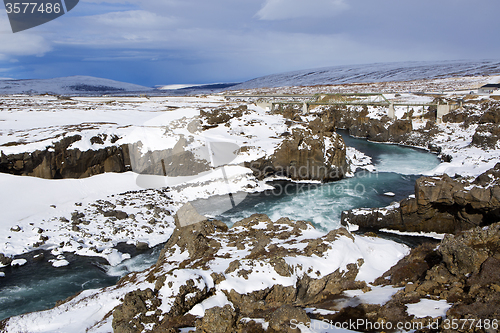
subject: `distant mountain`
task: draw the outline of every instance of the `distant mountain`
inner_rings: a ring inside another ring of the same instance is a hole
[[[23,93],[34,94],[39,94],[74,95],[100,95],[108,93],[138,93],[152,91],[153,88],[106,79],[87,76],[71,76],[67,77],[48,79],[14,80],[0,80],[0,94],[19,94]]]
[[[246,89],[269,87],[292,86],[304,86],[338,84],[397,81],[405,81],[423,79],[431,79],[443,77],[487,75],[500,73],[500,61],[494,61],[486,60],[484,61],[455,61],[421,62],[380,63],[372,64],[330,67],[307,70],[302,70],[265,76],[250,80],[234,86],[229,89],[233,90]]]

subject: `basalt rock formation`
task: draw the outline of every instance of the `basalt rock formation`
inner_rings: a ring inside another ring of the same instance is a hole
[[[346,160],[346,147],[341,136],[333,131],[332,124],[326,123],[317,118],[314,121],[310,122],[306,128],[294,128],[291,133],[285,133],[285,138],[272,155],[246,164],[246,166],[251,168],[258,179],[262,179],[271,176],[281,176],[290,178],[294,180],[317,180],[325,182],[342,179],[349,170],[349,166]]]
[[[2,152],[0,158],[0,172],[18,175],[23,175],[49,179],[68,178],[83,178],[106,172],[122,172],[130,170],[130,159],[128,153],[128,145],[116,146],[109,146],[101,149],[82,151],[78,149],[67,149],[74,143],[82,139],[81,135],[73,135],[75,136],[66,137],[43,150],[37,150],[33,152],[5,155]],[[97,136],[91,139],[96,143],[102,142],[102,138]]]
[[[140,276],[154,287],[128,292],[120,305],[113,310],[113,328],[115,332],[149,332],[148,325],[156,331],[175,332],[181,327],[196,327],[196,332],[300,332],[289,325],[291,319],[308,324],[310,320],[304,308],[324,301],[341,294],[343,290],[366,288],[366,282],[356,280],[359,269],[363,264],[363,259],[346,265],[346,270],[338,269],[320,278],[318,273],[311,270],[297,279],[295,270],[283,257],[308,256],[320,257],[330,249],[332,243],[341,238],[354,242],[354,237],[344,229],[333,230],[323,237],[308,239],[305,235],[315,229],[309,222],[295,221],[283,218],[273,223],[266,215],[255,214],[249,218],[239,221],[230,229],[221,221],[206,221],[176,229],[162,251],[156,265]],[[296,279],[296,283],[284,285],[278,281],[270,286],[245,293],[237,290],[228,280],[235,279],[247,280],[268,266],[271,270],[265,274],[284,281]],[[200,319],[188,312],[197,304],[221,292],[232,305],[217,306],[205,311],[204,316]],[[302,250],[276,242],[276,240],[288,240],[291,245],[295,240],[305,244]],[[138,274],[130,274],[117,284],[124,286],[138,279]],[[265,318],[269,323],[268,329],[264,330],[261,324],[244,318]],[[183,261],[179,262],[174,257],[180,253],[185,253]],[[227,268],[221,272],[213,269],[213,265]],[[233,257],[237,253],[247,253],[238,259]]]
[[[487,227],[471,229],[458,234],[445,237],[438,247],[428,244],[422,245],[412,250],[410,254],[374,282],[379,285],[391,285],[404,288],[395,295],[392,300],[377,311],[388,319],[390,313],[403,313],[407,304],[415,303],[422,299],[445,300],[452,305],[446,314],[447,321],[441,321],[438,329],[442,332],[454,332],[453,328],[446,323],[453,321],[467,320],[479,323],[498,321],[500,313],[500,254],[498,245],[500,240],[500,223],[496,223]],[[491,331],[475,325],[467,325],[459,332],[486,332]],[[398,320],[412,320],[408,318],[398,318]]]
[[[363,209],[356,209],[348,211],[342,213],[342,221],[343,225],[355,224],[361,227],[378,229],[385,228],[403,231],[421,232],[455,233],[478,226],[485,226],[500,220],[500,162],[497,165],[470,182],[459,179],[453,179],[446,175],[434,177],[422,177],[417,180],[415,186],[415,197],[402,200],[398,203],[385,208]]]

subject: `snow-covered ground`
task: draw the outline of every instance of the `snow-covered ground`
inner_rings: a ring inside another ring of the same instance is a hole
[[[180,268],[179,264],[189,258],[188,250],[182,251],[176,244],[173,248],[174,253],[168,253],[168,260],[141,273],[136,273],[135,278],[126,280],[120,285],[101,289],[84,291],[70,301],[54,309],[18,316],[9,320],[6,327],[7,332],[56,332],[63,329],[73,332],[111,332],[113,316],[110,311],[119,304],[127,292],[138,290],[155,289],[155,284],[148,281],[148,276],[165,275],[166,279],[158,292],[158,298],[162,303],[156,308],[166,315],[175,305],[174,300],[180,288],[191,280],[197,290],[214,288],[214,294],[194,306],[189,313],[195,316],[203,316],[206,310],[213,307],[231,303],[225,295],[230,291],[243,294],[266,289],[278,284],[285,286],[295,286],[299,278],[310,272],[316,278],[321,278],[338,270],[346,272],[349,264],[360,266],[356,281],[372,281],[408,253],[409,249],[404,245],[374,237],[340,235],[333,240],[326,240],[325,234],[316,230],[310,225],[301,230],[294,240],[274,238],[268,246],[276,246],[288,248],[294,253],[293,248],[304,248],[309,242],[319,237],[328,247],[321,255],[308,256],[299,254],[291,254],[284,259],[290,268],[291,275],[278,274],[271,261],[267,259],[249,259],[253,247],[249,244],[236,244],[230,241],[248,228],[260,229],[264,234],[274,234],[274,229],[282,233],[294,230],[293,226],[276,220],[274,224],[267,222],[252,223],[251,227],[235,227],[224,233],[218,233],[208,236],[222,245],[213,258],[202,268]],[[382,303],[399,290],[389,287],[374,287],[371,292],[351,291],[345,296],[356,297],[358,302],[374,304]],[[225,275],[225,280],[215,283],[213,273]],[[236,270],[230,268],[230,264],[236,261],[240,264]]]
[[[244,162],[272,154],[281,141],[280,134],[287,130],[286,119],[250,104],[242,116],[231,119],[228,123],[200,131],[201,110],[238,106],[243,103],[228,102],[222,96],[150,98],[134,97],[80,97],[65,101],[49,96],[8,96],[0,99],[0,149],[3,154],[27,153],[46,148],[63,137],[77,134],[83,137],[68,147],[84,150],[124,144],[133,145],[141,141],[141,151],[175,149],[182,137],[187,143],[185,148],[210,161],[211,169],[189,177],[166,177],[128,172],[120,174],[103,174],[83,179],[51,180],[0,174],[0,209],[2,216],[0,223],[0,253],[11,256],[40,248],[50,250],[59,257],[52,264],[58,267],[65,265],[64,252],[105,257],[113,266],[129,257],[113,248],[117,243],[126,242],[137,245],[141,242],[153,246],[168,240],[174,229],[173,214],[185,203],[192,200],[242,191],[253,192],[270,188],[254,177],[251,170],[242,166]],[[354,241],[346,236],[335,240],[324,256],[315,258],[296,256],[285,258],[287,264],[295,268],[291,277],[278,276],[269,264],[249,275],[250,284],[237,274],[228,274],[225,281],[219,284],[214,296],[195,306],[191,311],[193,315],[202,315],[207,308],[228,303],[222,291],[233,289],[243,293],[265,288],[278,281],[283,285],[293,285],[301,274],[313,267],[322,277],[338,268],[345,270],[347,264],[363,259],[357,279],[370,282],[387,270],[409,251],[406,247],[391,241],[355,236]],[[69,302],[54,309],[22,316],[8,322],[11,331],[52,332],[63,329],[75,332],[106,332],[110,330],[112,317],[102,318],[116,306],[128,291],[155,287],[146,281],[148,270],[137,274],[136,282],[124,286],[85,291]],[[442,153],[452,156],[451,163],[441,163],[430,175],[443,173],[476,176],[490,168],[500,160],[500,146],[489,150],[470,146],[477,124],[465,128],[459,124],[442,123],[437,125],[441,133],[431,142],[442,148]],[[221,256],[228,254],[229,259],[216,259],[211,264],[211,272],[224,272],[232,260],[239,259],[244,269],[254,264],[245,260],[248,250],[236,250],[225,244],[220,251]],[[233,154],[223,165],[208,157],[212,152],[210,146],[220,142],[249,148]],[[178,284],[193,278],[210,288],[215,283],[206,271],[177,269],[178,275],[171,281]],[[347,157],[354,168],[374,169],[371,158],[352,148],[347,148]],[[349,296],[368,302],[381,302],[395,290],[374,288],[370,295],[354,291]],[[461,89],[469,89],[471,85],[492,78],[434,79],[436,86],[443,87],[458,82]],[[423,308],[433,306],[437,315],[442,315],[448,304],[423,302],[408,308],[408,312],[420,317]],[[430,102],[430,97],[406,93],[399,96],[389,94],[385,97],[414,102]],[[173,288],[164,288],[159,295],[165,299],[161,311],[168,311]],[[369,107],[369,118],[380,119],[386,111],[380,107]],[[162,267],[167,272],[184,259],[185,253],[177,253],[172,258],[172,267]],[[311,228],[304,232],[304,238],[321,237],[325,234]],[[92,138],[104,134],[108,135],[102,144],[90,142]],[[425,120],[413,119],[413,128],[425,128]],[[279,244],[284,247],[301,247],[300,238],[291,244]],[[397,108],[396,116],[402,118],[406,110]],[[424,86],[426,81],[421,81],[412,87]],[[424,109],[416,109],[415,115],[423,114]],[[450,91],[447,96],[458,96]],[[311,91],[319,88],[302,88]],[[377,85],[364,86],[370,89]],[[379,88],[387,89],[383,83]]]
[[[51,180],[0,174],[2,189],[1,209],[3,218],[0,224],[0,252],[8,256],[28,252],[37,248],[52,249],[54,254],[65,251],[85,255],[103,256],[113,265],[128,257],[110,248],[120,242],[136,243],[143,242],[153,246],[168,240],[173,229],[173,214],[184,203],[194,199],[241,191],[261,191],[269,187],[254,178],[250,169],[239,166],[245,161],[271,153],[280,141],[276,135],[286,128],[282,117],[266,115],[256,107],[254,116],[244,116],[229,128],[219,127],[205,131],[203,135],[190,133],[187,128],[188,124],[199,118],[200,108],[225,105],[218,97],[155,99],[126,98],[116,101],[103,98],[88,99],[80,98],[68,105],[59,105],[55,99],[50,97],[15,97],[3,100],[9,107],[1,110],[1,149],[4,154],[28,152],[44,148],[61,137],[77,133],[84,138],[70,146],[81,150],[96,149],[111,145],[109,140],[101,144],[91,144],[90,138],[103,133],[120,137],[116,144],[130,144],[141,141],[143,151],[172,149],[181,136],[192,138],[189,148],[194,150],[204,147],[208,141],[219,142],[230,142],[238,146],[251,145],[253,149],[233,157],[232,165],[224,167],[225,176],[218,164],[211,170],[189,177],[168,177],[138,174],[134,172],[118,174],[104,174],[82,179]],[[117,218],[102,211],[124,211],[127,217]],[[160,189],[166,186],[170,186],[170,192],[146,190],[152,188]],[[152,212],[152,206],[164,207],[164,212]],[[153,216],[163,223],[150,223]],[[4,143],[21,141],[26,143],[15,145]],[[85,214],[83,218],[75,218],[76,214]]]
[[[138,97],[75,97],[70,100],[60,100],[52,96],[8,96],[1,99],[0,126],[0,149],[3,154],[27,153],[43,149],[65,136],[80,135],[82,139],[73,143],[68,149],[77,148],[83,151],[115,145],[142,143],[139,155],[147,151],[173,149],[183,137],[187,142],[185,149],[194,151],[216,168],[190,177],[163,177],[133,173],[99,175],[84,179],[48,180],[0,174],[2,189],[0,235],[0,253],[10,256],[31,251],[37,247],[74,252],[84,255],[101,255],[114,264],[126,258],[110,248],[123,240],[134,243],[143,242],[153,246],[167,240],[173,228],[173,218],[165,217],[166,224],[152,225],[149,220],[146,198],[151,195],[145,188],[161,188],[168,185],[172,188],[168,194],[154,194],[158,203],[162,202],[172,215],[184,202],[217,194],[235,193],[239,191],[260,191],[268,187],[251,176],[251,170],[242,166],[244,162],[271,155],[281,141],[280,134],[289,130],[282,116],[270,113],[252,104],[247,104],[247,110],[240,116],[232,119],[226,124],[200,131],[200,111],[241,105],[242,103],[228,102],[222,96],[150,98]],[[477,124],[464,128],[461,124],[441,123],[437,127],[442,131],[432,142],[442,148],[442,153],[452,156],[451,163],[441,163],[436,169],[429,171],[429,175],[447,173],[452,176],[456,174],[476,176],[494,166],[500,159],[500,149],[486,150],[470,145]],[[219,164],[209,157],[211,146],[221,142],[230,144],[237,148],[248,147],[244,151],[227,156],[222,164],[231,164],[224,168],[230,179],[226,182]],[[118,221],[111,221],[94,207],[98,200],[107,201],[125,211],[128,217]],[[347,148],[347,157],[354,171],[358,168],[374,170],[369,157],[353,148]],[[409,102],[430,102],[429,97],[404,93],[398,96],[387,94],[386,98]],[[379,119],[387,112],[386,108],[369,106],[368,118]],[[128,199],[139,202],[135,207],[121,207],[119,193],[135,191],[126,195]],[[94,222],[85,224],[69,222],[75,212],[83,213]],[[413,128],[424,128],[427,120],[417,117],[413,119]],[[92,143],[90,138],[104,135],[108,137],[101,143]],[[395,114],[401,119],[406,111],[405,107]],[[117,224],[128,231],[124,233],[116,231]],[[457,95],[449,91],[448,97]]]

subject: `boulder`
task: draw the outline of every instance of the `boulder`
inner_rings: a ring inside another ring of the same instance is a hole
[[[188,202],[181,207],[174,216],[175,223],[179,227],[184,227],[193,224],[199,223],[207,220],[206,217],[198,213],[196,209],[192,204]]]
[[[484,124],[480,124],[477,128],[473,136],[471,145],[479,147],[485,149],[496,149],[498,145],[498,142],[500,138],[500,128],[498,124],[493,124],[488,123]]]
[[[414,321],[418,318],[411,319],[405,312],[407,304],[416,303],[422,299],[445,300],[453,305],[446,313],[446,320],[451,323],[454,319],[457,322],[468,320],[478,322],[478,320],[491,322],[498,319],[500,302],[500,223],[495,223],[486,227],[477,227],[460,233],[456,235],[448,235],[438,244],[424,244],[412,250],[409,255],[402,259],[388,271],[375,281],[375,285],[391,285],[404,288],[396,293],[389,302],[379,308],[370,309],[372,318],[376,320],[393,321],[397,318]],[[442,322],[437,323],[436,330],[447,332]],[[480,330],[463,330],[472,333]]]
[[[3,253],[0,253],[0,267],[7,266],[9,266],[11,264],[12,260],[10,257],[6,257]]]
[[[224,107],[212,109],[200,109],[200,115],[203,121],[203,128],[205,129],[218,126],[220,124],[224,124],[228,122],[232,119],[238,117],[242,117],[243,113],[247,111],[247,105],[242,105],[236,108],[232,108]]]
[[[306,325],[310,323],[310,320],[305,310],[301,308],[294,307],[290,305],[283,305],[271,314],[269,318],[269,327],[268,332],[275,333],[273,332],[294,333],[299,333],[302,331],[296,326],[299,324]]]
[[[144,331],[144,324],[140,319],[140,314],[145,314],[148,310],[148,303],[150,303],[154,296],[151,288],[146,290],[137,290],[126,294],[122,303],[122,304],[115,308],[113,312],[113,320],[112,325],[114,332],[131,333],[138,333]]]
[[[483,113],[479,120],[480,125],[481,124],[489,123],[496,124],[500,124],[500,106],[498,102],[493,104],[491,104],[486,107],[487,111]]]
[[[238,316],[230,305],[226,305],[223,307],[214,307],[206,310],[204,316],[201,320],[197,322],[196,329],[196,333],[231,333],[235,332],[236,326],[236,321]]]

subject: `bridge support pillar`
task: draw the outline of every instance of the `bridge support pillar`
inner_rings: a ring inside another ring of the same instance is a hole
[[[266,102],[260,101],[262,102],[256,102],[256,105],[267,111],[272,111],[273,105],[272,103]]]
[[[309,107],[307,103],[303,103],[303,105],[302,109],[303,113],[308,113],[308,107]]]
[[[394,119],[396,118],[395,114],[395,110],[394,105],[392,102],[389,106],[388,112],[388,116],[390,119]]]
[[[442,121],[442,117],[447,114],[452,110],[452,105],[447,104],[445,105],[439,105],[438,103],[437,107],[436,122],[441,123]]]

